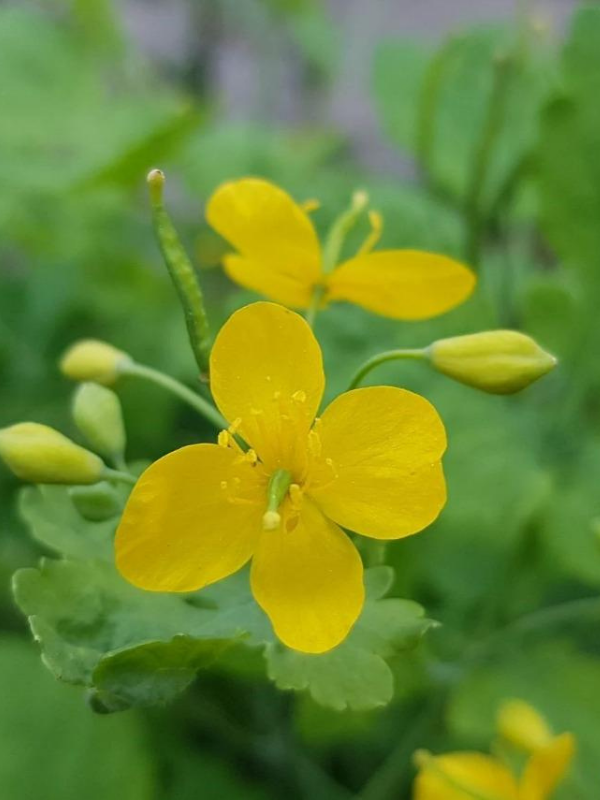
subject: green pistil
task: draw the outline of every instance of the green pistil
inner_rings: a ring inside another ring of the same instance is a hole
[[[279,526],[281,522],[281,516],[278,511],[286,496],[292,482],[292,476],[290,471],[283,469],[278,469],[271,475],[267,489],[267,509],[263,517],[263,526],[264,530],[276,530]]]

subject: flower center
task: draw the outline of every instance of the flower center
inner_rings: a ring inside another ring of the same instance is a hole
[[[279,509],[285,498],[292,483],[292,475],[290,471],[285,469],[276,469],[271,476],[267,488],[267,509],[263,516],[263,529],[266,531],[276,530],[281,523],[281,516]]]

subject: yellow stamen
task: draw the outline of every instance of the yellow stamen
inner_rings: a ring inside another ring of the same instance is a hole
[[[310,213],[319,209],[321,205],[317,199],[311,198],[301,203],[301,207],[306,213]]]
[[[356,255],[366,255],[370,253],[381,238],[383,227],[383,220],[381,215],[378,211],[370,210],[368,216],[371,230]]]

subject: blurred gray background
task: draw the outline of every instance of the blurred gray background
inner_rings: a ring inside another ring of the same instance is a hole
[[[549,26],[555,36],[561,36],[577,0],[324,0],[320,3],[329,22],[330,47],[333,79],[324,97],[320,90],[316,107],[314,97],[306,96],[306,80],[300,80],[295,38],[273,12],[273,6],[293,5],[293,0],[127,0],[121,4],[124,27],[144,53],[167,69],[177,70],[184,64],[195,64],[198,72],[189,79],[204,80],[216,92],[220,113],[226,119],[271,121],[289,123],[314,121],[344,131],[360,159],[372,169],[390,169],[399,163],[399,155],[387,147],[378,126],[369,91],[370,72],[375,47],[388,37],[409,36],[434,42],[466,24],[493,22],[524,11],[537,16]]]

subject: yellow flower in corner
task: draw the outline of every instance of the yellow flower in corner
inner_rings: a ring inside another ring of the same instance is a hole
[[[211,226],[239,251],[224,258],[224,268],[231,279],[243,286],[293,308],[305,309],[311,306],[316,291],[320,292],[321,304],[337,301],[349,301],[373,312],[396,319],[415,320],[431,318],[450,310],[468,298],[475,286],[475,276],[468,268],[446,256],[413,250],[386,250],[371,252],[381,225],[378,215],[371,215],[375,230],[356,256],[338,265],[324,265],[324,256],[315,229],[306,210],[281,189],[262,179],[248,178],[222,185],[209,200],[206,215]]]
[[[574,754],[575,746],[574,737],[569,732],[554,736],[547,724],[537,711],[523,701],[513,700],[504,704],[500,710],[498,725],[499,733],[508,743],[528,756],[521,774],[517,775],[498,758],[475,752],[460,752],[437,756],[432,756],[426,753],[418,753],[416,758],[419,770],[415,783],[414,800],[548,800],[568,770]]]
[[[231,426],[219,435],[218,443],[186,446],[158,460],[142,475],[132,493],[116,536],[116,565],[125,578],[143,589],[167,592],[192,592],[234,573],[252,558],[251,585],[255,599],[268,615],[279,638],[291,648],[310,653],[325,652],[343,641],[362,610],[364,596],[362,563],[357,550],[340,526],[377,539],[397,539],[420,531],[438,516],[446,497],[441,458],[446,446],[445,430],[435,409],[424,398],[399,388],[382,386],[357,389],[341,395],[315,420],[325,385],[320,347],[303,317],[276,304],[259,302],[238,310],[221,329],[211,353],[211,386],[215,402]],[[240,436],[251,448],[244,453],[235,438]]]

